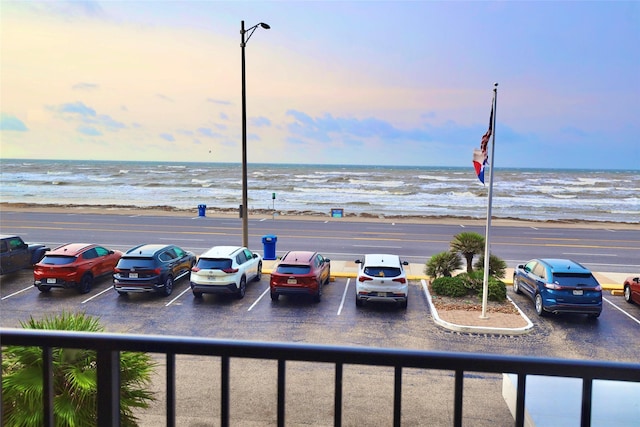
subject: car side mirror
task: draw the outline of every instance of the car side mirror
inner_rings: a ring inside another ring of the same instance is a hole
[[[327,263],[330,263],[331,260],[327,258],[326,258],[323,260]]]
[[[258,254],[254,253],[253,252],[252,258],[258,258]]]
[[[403,261],[402,264],[408,266],[409,265],[408,261]]]
[[[354,261],[356,262],[354,263],[358,264],[362,264],[362,261],[358,259]]]

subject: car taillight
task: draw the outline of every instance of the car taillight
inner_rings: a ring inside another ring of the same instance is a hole
[[[194,267],[196,266],[192,267],[191,271],[193,272],[197,272],[201,270],[200,269],[199,267]]]
[[[543,286],[545,286],[545,288],[555,290],[560,290],[564,288],[560,285],[556,283],[547,283]]]
[[[392,280],[394,281],[392,282],[397,282],[402,284],[406,283],[406,279],[404,278],[397,278]]]
[[[114,268],[114,273],[121,273],[121,269],[117,268]]]
[[[228,274],[231,274],[236,273],[240,270],[232,268],[225,268],[227,269],[223,269],[222,271]]]
[[[373,280],[372,278],[364,276],[359,276],[358,279],[359,282],[363,282],[371,280]]]
[[[596,286],[594,290],[597,291],[602,291],[602,287],[603,286],[599,285],[597,286]]]
[[[156,275],[160,275],[162,271],[160,268],[155,268],[153,271],[154,274]]]

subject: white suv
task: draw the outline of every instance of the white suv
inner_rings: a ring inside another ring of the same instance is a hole
[[[364,256],[364,261],[360,260],[354,261],[359,265],[358,274],[356,282],[356,306],[362,306],[365,301],[386,302],[399,302],[402,308],[406,308],[408,303],[408,284],[405,271],[402,265],[409,265],[406,261],[401,262],[400,258],[396,255],[384,254],[368,254]]]
[[[190,285],[194,296],[198,298],[204,293],[235,294],[238,299],[244,298],[247,282],[252,280],[260,281],[262,273],[262,258],[258,253],[254,253],[245,247],[227,246],[217,246],[210,249],[200,255],[195,266],[191,269],[190,280]]]

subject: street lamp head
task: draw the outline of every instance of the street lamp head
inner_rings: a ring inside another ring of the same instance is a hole
[[[270,29],[270,26],[267,24],[262,22],[259,24],[262,28],[266,29]]]

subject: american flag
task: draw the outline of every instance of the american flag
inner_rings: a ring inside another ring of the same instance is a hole
[[[481,145],[480,150],[474,148],[473,162],[476,173],[480,181],[484,184],[484,173],[485,167],[488,162],[488,143],[490,138],[492,134],[493,114],[493,105],[492,107],[490,117],[489,125],[488,129],[481,139]]]

